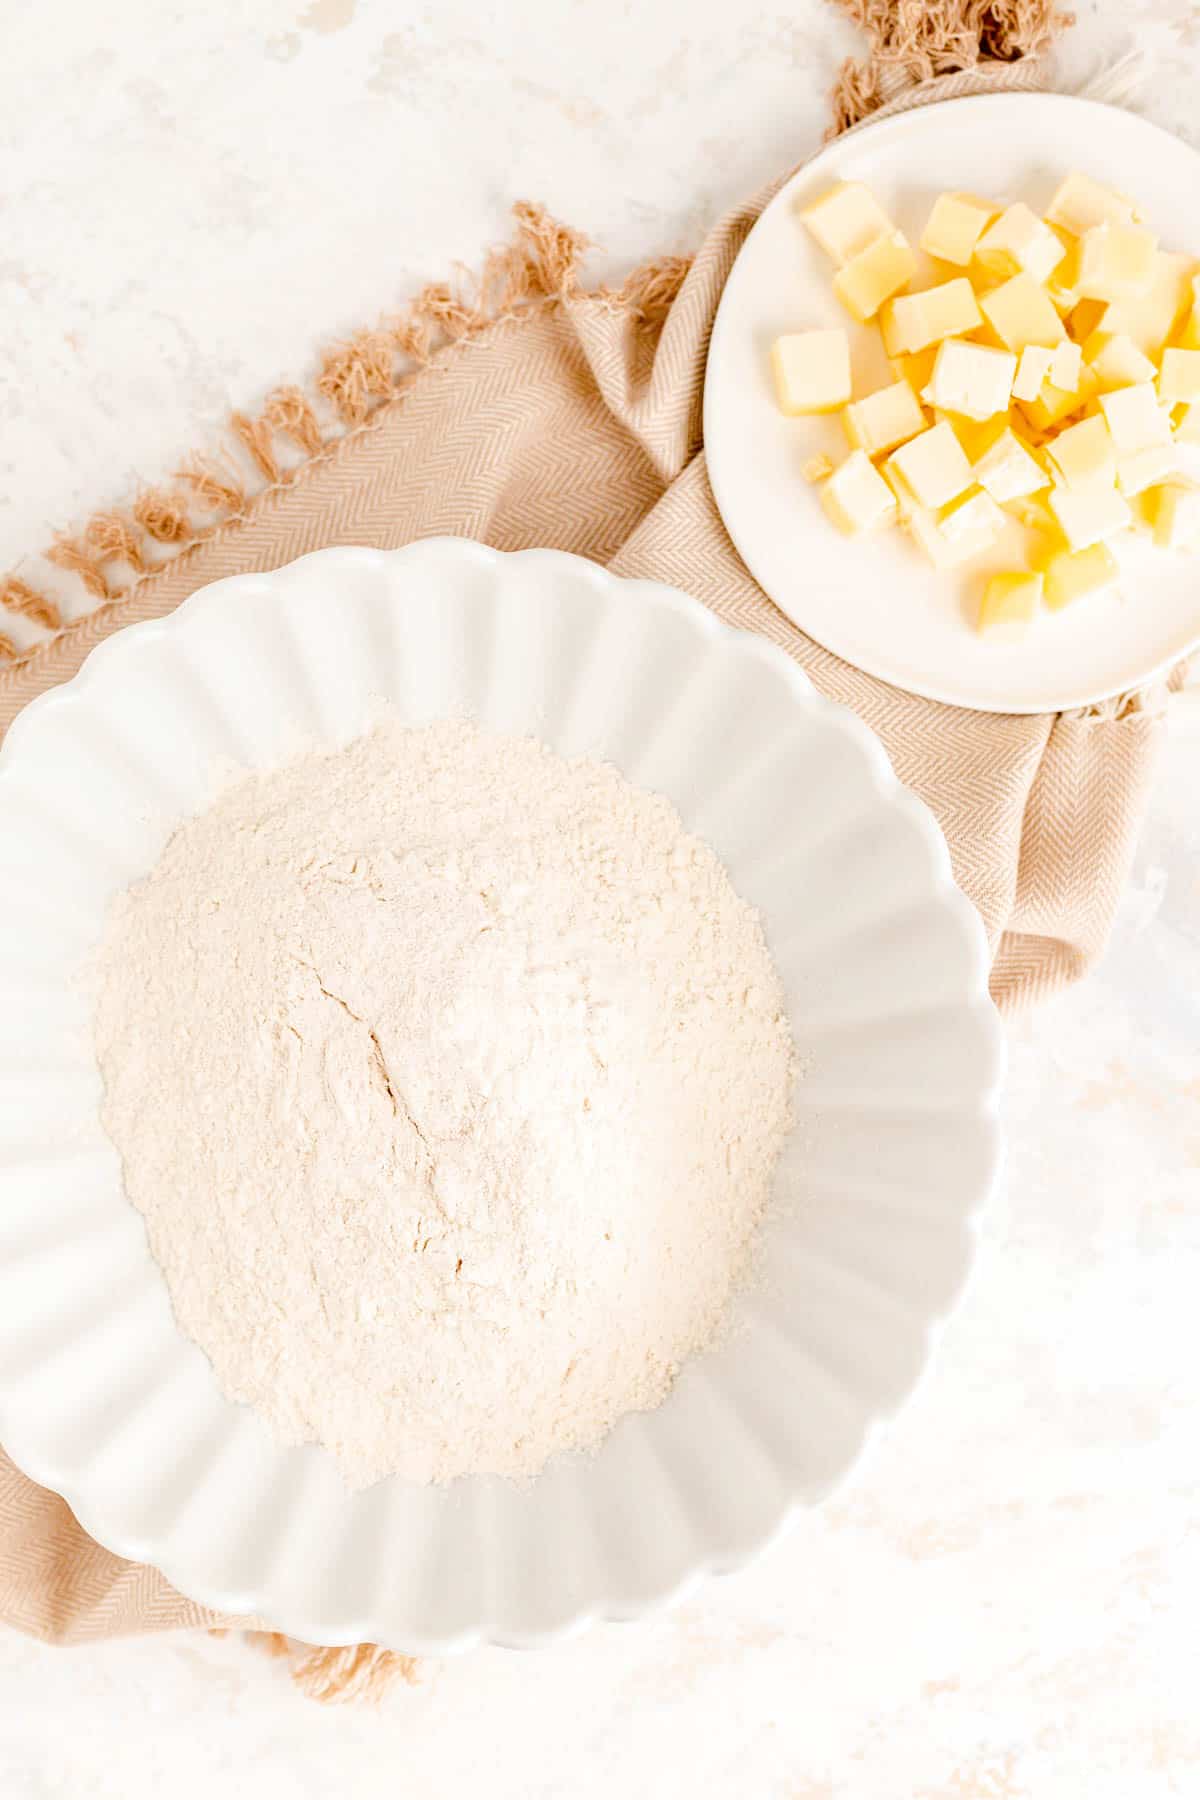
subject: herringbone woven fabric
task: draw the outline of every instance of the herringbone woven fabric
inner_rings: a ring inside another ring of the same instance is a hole
[[[72,676],[93,644],[126,624],[163,615],[203,584],[228,575],[270,569],[323,545],[361,544],[390,548],[433,533],[463,533],[504,549],[546,544],[596,559],[622,574],[656,577],[685,588],[734,625],[761,632],[797,658],[822,692],[854,709],[881,737],[900,777],[931,806],[947,836],[958,880],[979,909],[995,952],[994,992],[1003,1005],[1036,999],[1081,974],[1102,947],[1126,872],[1161,726],[1157,714],[1136,697],[1102,717],[984,716],[920,700],[866,676],[803,637],[755,586],[725,534],[708,486],[701,435],[701,400],[707,340],[722,284],[767,194],[722,220],[698,254],[665,317],[628,295],[587,295],[570,281],[448,345],[351,431],[272,484],[240,514],[70,627],[0,679],[0,731],[32,696]],[[179,1597],[156,1572],[124,1562],[89,1540],[60,1499],[31,1484],[0,1452],[0,1617],[30,1632],[63,1641],[224,1621]],[[984,87],[1033,85],[1024,68],[952,77],[896,99],[887,111]],[[327,629],[338,630],[334,594]]]

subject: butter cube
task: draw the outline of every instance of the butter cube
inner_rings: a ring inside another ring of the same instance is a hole
[[[800,212],[800,217],[812,235],[839,266],[844,266],[881,237],[891,232],[893,228],[890,220],[869,189],[858,181],[838,185]]]
[[[1006,526],[1005,516],[992,497],[981,489],[967,493],[944,508],[938,516],[938,525],[941,536],[956,561],[961,561],[993,543]]]
[[[1178,442],[1193,444],[1200,444],[1200,403],[1192,403],[1179,409],[1174,426],[1173,435]]]
[[[926,419],[919,400],[907,381],[901,380],[847,406],[842,415],[847,435],[851,443],[873,457],[892,449],[925,429]]]
[[[823,507],[840,531],[851,536],[870,531],[894,521],[897,509],[892,491],[862,450],[856,448],[823,484],[820,491]]]
[[[1127,496],[1133,517],[1133,531],[1139,534],[1153,533],[1152,504],[1149,498],[1155,490],[1147,490],[1135,495]]]
[[[1154,385],[1148,382],[1114,390],[1101,395],[1099,403],[1113,441],[1119,451],[1129,452],[1169,442],[1171,435],[1170,414],[1160,405]]]
[[[920,240],[920,248],[930,255],[943,261],[962,266],[970,263],[980,236],[995,217],[998,209],[989,202],[961,193],[943,193],[936,201]]]
[[[801,474],[804,480],[811,485],[815,485],[827,479],[834,471],[835,466],[829,457],[823,453],[819,453],[805,460],[801,468]]]
[[[964,277],[957,277],[941,285],[893,300],[880,317],[888,356],[919,351],[947,337],[964,335],[982,325],[982,317],[971,283]]]
[[[1044,470],[1015,433],[1009,427],[973,466],[975,481],[999,504],[1032,494],[1048,485],[1048,478]]]
[[[1139,450],[1119,453],[1117,459],[1117,485],[1121,493],[1128,499],[1167,481],[1178,472],[1178,457],[1173,445],[1154,445]]]
[[[895,499],[898,519],[903,523],[908,524],[919,509],[915,500],[899,472],[892,468],[888,460],[879,465],[879,471],[885,480]]]
[[[1042,539],[1054,541],[1057,546],[1062,544],[1062,535],[1056,518],[1043,494],[1036,494],[1032,496],[1023,496],[1006,503],[1005,510],[1023,526],[1039,535]]]
[[[884,302],[878,312],[877,321],[886,354],[895,367],[908,352],[907,322],[903,313],[897,316],[897,300]],[[914,382],[914,386],[922,385]]]
[[[898,378],[907,381],[916,393],[920,393],[929,382],[939,346],[935,344],[915,353],[901,353],[890,358],[892,368]]]
[[[1179,346],[1189,349],[1200,349],[1200,273],[1193,276],[1191,284],[1192,298],[1187,318],[1179,334]]]
[[[1043,577],[1040,573],[1012,571],[995,575],[987,582],[981,601],[976,629],[983,631],[1001,625],[1024,625],[1032,620],[1042,595]]]
[[[852,393],[849,344],[846,331],[838,328],[787,334],[777,339],[772,348],[771,358],[778,403],[782,411],[789,416],[830,412],[846,404]]]
[[[1077,286],[1081,297],[1112,302],[1136,298],[1146,293],[1153,278],[1158,247],[1156,235],[1141,226],[1105,222],[1083,233]]]
[[[1043,597],[1048,608],[1057,611],[1080,598],[1110,585],[1117,577],[1119,570],[1118,563],[1106,543],[1098,542],[1084,549],[1059,552],[1050,558],[1045,566]]]
[[[1126,333],[1148,357],[1157,355],[1172,335],[1191,304],[1194,261],[1187,256],[1160,251],[1155,256],[1150,284],[1143,294],[1107,304],[1099,325],[1107,334]]]
[[[1060,228],[1054,227],[1055,232],[1064,248],[1064,257],[1044,283],[1048,294],[1058,311],[1063,314],[1070,313],[1081,301],[1078,285],[1081,254],[1081,247],[1078,239]]]
[[[1027,345],[1021,350],[1017,371],[1012,388],[1013,399],[1034,401],[1038,399],[1043,385],[1048,380],[1055,352],[1045,347],[1037,345]]]
[[[1018,354],[1029,344],[1054,348],[1066,338],[1066,329],[1045,290],[1026,272],[1021,272],[983,296],[979,304],[989,323],[1007,349]]]
[[[1111,487],[1115,479],[1116,455],[1113,441],[1104,418],[1094,417],[1082,421],[1058,434],[1046,447],[1046,453],[1056,477],[1065,487],[1076,490],[1088,489],[1098,484]]]
[[[880,237],[849,260],[833,279],[833,288],[841,302],[858,322],[865,323],[874,317],[882,304],[907,284],[916,271],[916,258],[903,234],[896,230]]]
[[[933,406],[980,421],[1008,410],[1017,360],[1012,353],[954,339],[946,339],[941,342],[930,383],[923,397]]]
[[[1082,344],[1094,333],[1099,330],[1108,308],[1106,303],[1089,299],[1080,301],[1068,314],[1066,322],[1072,339]]]
[[[1188,548],[1200,540],[1200,488],[1189,485],[1171,483],[1150,491],[1148,496],[1155,540],[1160,547],[1169,549]]]
[[[939,570],[953,569],[990,548],[1005,525],[1005,516],[986,494],[976,490],[935,514],[923,508],[916,508],[906,523],[918,545]]]
[[[1008,428],[1007,413],[997,415],[985,421],[975,421],[962,415],[934,410],[934,422],[946,421],[951,427],[973,468],[1003,435]]]
[[[1044,384],[1037,401],[1018,401],[1019,409],[1029,424],[1039,433],[1049,433],[1065,419],[1080,409],[1082,402],[1080,394],[1060,390],[1048,381]]]
[[[919,505],[934,510],[954,499],[971,485],[971,467],[954,432],[946,422],[940,422],[894,451],[888,460]]]
[[[1082,351],[1079,345],[1068,340],[1059,344],[1053,352],[1048,379],[1054,386],[1063,391],[1075,392],[1079,390],[1082,373]]]
[[[1132,223],[1135,217],[1134,203],[1125,196],[1100,184],[1082,173],[1073,172],[1062,181],[1044,215],[1049,223],[1060,226],[1078,237],[1101,223]]]
[[[1163,353],[1158,389],[1160,400],[1167,405],[1182,403],[1192,404],[1200,400],[1200,349],[1167,348]]]
[[[1114,486],[1097,483],[1085,489],[1052,488],[1050,492],[1049,504],[1064,535],[1073,550],[1083,549],[1109,538],[1132,523],[1132,514],[1127,502]]]
[[[1002,279],[1026,272],[1037,282],[1044,284],[1066,255],[1065,246],[1047,224],[1021,201],[1009,206],[988,227],[979,240],[974,258],[989,274]]]
[[[1154,364],[1125,333],[1111,334],[1098,330],[1088,337],[1082,349],[1088,364],[1103,391],[1154,381],[1156,372]]]
[[[1161,447],[1167,449],[1173,460],[1173,468],[1169,480],[1186,485],[1200,485],[1200,444],[1175,435],[1169,447]]]

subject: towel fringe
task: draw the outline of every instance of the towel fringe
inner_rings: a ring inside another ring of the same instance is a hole
[[[489,252],[477,273],[458,267],[451,281],[428,284],[401,312],[330,346],[320,355],[311,393],[292,383],[271,390],[259,412],[233,411],[226,450],[191,457],[168,485],[144,488],[129,507],[98,511],[76,534],[60,534],[44,553],[44,559],[76,581],[72,617],[86,616],[94,603],[126,598],[137,583],[219,528],[242,517],[251,500],[294,479],[297,469],[327,453],[349,433],[365,427],[379,409],[400,397],[412,372],[443,351],[534,305],[584,300],[627,307],[641,326],[654,326],[666,315],[691,264],[679,255],[656,259],[633,271],[621,288],[583,289],[579,274],[591,241],[532,201],[514,204],[514,240]],[[0,608],[52,635],[71,630],[55,597],[34,585],[24,574],[0,578]],[[0,638],[0,657],[19,666],[44,647],[46,636],[22,649],[7,634]]]
[[[270,1657],[288,1660],[293,1681],[304,1695],[322,1704],[331,1705],[357,1701],[379,1701],[399,1684],[417,1684],[417,1660],[368,1642],[341,1647],[313,1647],[276,1632],[253,1630],[243,1633],[247,1640]],[[211,1628],[209,1635],[218,1637],[228,1636],[227,1628]]]
[[[900,88],[976,67],[983,62],[1011,63],[1041,54],[1075,19],[1053,0],[833,0],[867,36],[870,54],[864,59],[850,58],[843,65],[833,92],[834,121],[829,136],[837,136],[887,103]]]

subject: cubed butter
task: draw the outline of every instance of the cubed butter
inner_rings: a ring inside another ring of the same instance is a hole
[[[804,480],[813,485],[820,483],[833,474],[835,465],[825,453],[819,453],[807,459],[802,465],[801,473]]]
[[[1126,333],[1111,334],[1097,330],[1085,340],[1083,352],[1088,365],[1103,391],[1154,381],[1156,373],[1155,366]]]
[[[938,524],[942,537],[957,560],[962,560],[993,543],[1006,526],[1005,516],[992,497],[982,490],[973,490],[947,505],[938,516]]]
[[[1066,253],[1064,244],[1043,220],[1021,201],[1004,210],[985,230],[976,247],[975,260],[991,276],[1001,280],[1025,272],[1042,285],[1062,261]]]
[[[964,193],[943,193],[936,201],[920,240],[920,248],[933,257],[963,267],[970,263],[980,236],[996,216],[998,209],[989,202]]]
[[[1040,573],[1011,571],[994,575],[988,580],[982,596],[976,628],[982,631],[1002,625],[1026,625],[1032,620],[1042,595],[1043,577]]]
[[[1153,534],[1152,506],[1149,497],[1155,490],[1150,489],[1127,497],[1132,516],[1132,527],[1134,532],[1144,535],[1148,533]]]
[[[1049,223],[1058,225],[1077,236],[1102,223],[1132,223],[1135,217],[1134,203],[1127,197],[1104,186],[1085,174],[1073,172],[1066,176],[1055,193],[1045,215]]]
[[[1127,500],[1149,489],[1168,481],[1178,470],[1178,459],[1174,445],[1160,444],[1133,451],[1119,453],[1117,459],[1117,486]]]
[[[870,190],[862,183],[850,182],[838,185],[809,206],[801,209],[800,216],[812,235],[839,266],[843,266],[893,229],[890,220]]]
[[[1171,405],[1182,403],[1192,404],[1200,401],[1200,349],[1167,348],[1163,353],[1158,385],[1159,396],[1164,404]]]
[[[883,303],[905,286],[915,273],[916,259],[905,237],[899,231],[891,231],[880,237],[848,261],[833,279],[833,288],[841,302],[858,322],[865,323],[874,317]]]
[[[971,468],[963,449],[949,424],[941,421],[892,453],[888,463],[897,473],[918,505],[935,511],[954,499],[971,485]]]
[[[1160,403],[1154,385],[1148,382],[1114,390],[1100,395],[1099,403],[1113,441],[1119,452],[1130,452],[1169,442],[1171,435],[1170,415]]]
[[[1008,429],[1008,413],[997,415],[985,421],[976,421],[959,414],[952,414],[935,410],[934,416],[935,422],[945,421],[950,424],[973,468]]]
[[[916,542],[937,568],[945,570],[953,569],[990,548],[1005,526],[1005,516],[984,492],[974,491],[935,513],[918,507],[906,522]]]
[[[1005,511],[1027,529],[1037,534],[1040,539],[1054,542],[1060,547],[1064,541],[1057,520],[1050,508],[1043,492],[1029,496],[1021,496],[1005,504]]]
[[[955,339],[944,339],[940,344],[930,383],[923,396],[930,405],[980,422],[1008,410],[1017,361],[1013,353]]]
[[[1119,573],[1117,561],[1106,543],[1097,542],[1084,549],[1060,552],[1050,557],[1045,567],[1043,597],[1049,609],[1057,611],[1090,593],[1096,592],[1111,584]]]
[[[1185,322],[1179,332],[1178,340],[1180,347],[1192,349],[1200,348],[1200,273],[1192,277],[1191,287],[1192,293],[1191,303]]]
[[[1200,485],[1200,443],[1175,435],[1167,448],[1173,460],[1173,469],[1169,479],[1178,483]]]
[[[1112,488],[1116,470],[1116,449],[1104,418],[1093,416],[1063,430],[1047,444],[1045,451],[1057,480],[1065,487],[1076,491],[1090,489],[1098,485]]]
[[[864,452],[856,448],[823,484],[820,490],[822,503],[828,515],[842,532],[852,536],[867,532],[895,521],[897,508],[893,493]]]
[[[1176,440],[1180,442],[1200,445],[1200,402],[1180,407],[1175,415],[1173,434]]]
[[[1200,349],[1200,309],[1193,307],[1179,333],[1179,346],[1188,349]]]
[[[1043,385],[1048,379],[1055,352],[1043,346],[1027,344],[1021,351],[1012,389],[1012,398],[1019,400],[1035,401],[1039,396]]]
[[[846,331],[838,328],[787,334],[777,339],[772,348],[772,364],[778,404],[785,415],[794,416],[833,411],[848,403],[852,391],[849,344]]]
[[[1073,340],[1082,344],[1095,332],[1099,330],[1103,319],[1108,309],[1106,303],[1092,300],[1080,300],[1075,307],[1070,310],[1066,322],[1070,335]]]
[[[1200,487],[1178,483],[1171,483],[1148,491],[1149,508],[1156,542],[1160,547],[1169,549],[1188,548],[1200,541]]]
[[[926,419],[921,404],[907,381],[901,380],[846,406],[842,416],[850,443],[874,457],[893,449],[925,429]]]
[[[1160,251],[1155,255],[1151,283],[1142,295],[1106,304],[1099,327],[1109,333],[1125,333],[1147,356],[1156,356],[1172,336],[1192,302],[1192,275],[1196,265],[1192,259],[1183,255]]]
[[[936,344],[917,352],[902,353],[890,358],[892,368],[898,379],[906,380],[916,393],[920,393],[930,380],[938,348]]]
[[[1077,289],[1083,298],[1114,302],[1133,299],[1146,294],[1153,278],[1159,242],[1154,233],[1138,225],[1106,222],[1087,230],[1082,237]]]
[[[1021,272],[983,296],[979,303],[990,325],[1006,348],[1018,354],[1029,344],[1053,348],[1063,341],[1067,334],[1059,315],[1045,291],[1027,272]]]
[[[1082,352],[1079,345],[1066,339],[1053,350],[1048,379],[1053,385],[1063,391],[1077,392],[1080,386],[1082,371]]]
[[[1029,449],[1009,427],[973,466],[974,479],[995,501],[1002,504],[1038,491],[1048,486],[1048,477]]]
[[[892,468],[888,460],[879,465],[879,471],[887,483],[896,501],[897,515],[901,523],[908,523],[919,508],[910,490],[898,472]]]
[[[1070,547],[1074,550],[1083,549],[1109,538],[1132,523],[1132,516],[1128,503],[1113,485],[1097,484],[1084,489],[1052,488],[1049,495],[1049,504]]]
[[[1081,301],[1078,285],[1081,253],[1080,242],[1076,237],[1058,227],[1053,228],[1064,248],[1064,257],[1044,283],[1048,294],[1060,314],[1069,314]]]
[[[1037,433],[1050,434],[1065,419],[1080,409],[1082,402],[1079,394],[1058,389],[1048,381],[1043,386],[1039,397],[1033,401],[1019,401],[1018,406],[1021,413]]]
[[[971,283],[964,277],[957,277],[937,286],[893,300],[880,317],[888,356],[919,351],[948,337],[961,336],[979,327],[983,321]]]

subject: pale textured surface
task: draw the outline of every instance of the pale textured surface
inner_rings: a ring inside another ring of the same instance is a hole
[[[280,1669],[226,1641],[118,1643],[64,1653],[0,1634],[0,1790],[15,1796],[242,1796],[488,1795],[718,1797],[734,1791],[784,1800],[1166,1799],[1194,1788],[1200,1755],[1193,1705],[1197,1405],[1193,1298],[1200,1275],[1200,1020],[1195,1009],[1200,862],[1192,799],[1200,739],[1179,731],[1162,776],[1119,943],[1105,971],[1013,1033],[1011,1191],[990,1222],[979,1279],[947,1337],[939,1369],[846,1499],[804,1524],[753,1573],[711,1587],[675,1618],[637,1630],[613,1627],[537,1660],[492,1651],[443,1667],[375,1713],[319,1711],[292,1694]],[[71,5],[50,30],[31,0],[4,25],[11,76],[0,137],[5,206],[0,374],[3,563],[136,473],[148,477],[226,407],[309,365],[314,333],[355,324],[501,231],[510,195],[530,191],[603,238],[613,270],[648,250],[689,245],[718,210],[814,145],[825,125],[825,89],[853,36],[814,0],[791,9],[670,3],[642,11],[634,44],[625,10],[523,4],[483,11],[457,1],[419,16],[387,5],[270,0],[248,25],[216,12]],[[1137,20],[1157,80],[1143,106],[1152,118],[1194,136],[1200,9],[1184,0],[1155,0]],[[1128,9],[1106,0],[1082,14],[1063,59],[1078,73],[1128,43]]]
[[[558,1450],[595,1447],[623,1414],[660,1405],[683,1362],[716,1337],[764,1206],[789,1122],[793,1053],[783,995],[756,913],[736,894],[714,850],[685,833],[674,807],[595,760],[564,760],[536,742],[450,721],[412,731],[387,720],[353,743],[236,780],[173,835],[152,872],[115,903],[97,963],[96,1048],[106,1091],[102,1113],[183,1329],[210,1357],[225,1396],[254,1405],[281,1444],[322,1443],[354,1488],[396,1472],[419,1483],[484,1472],[532,1478]]]

